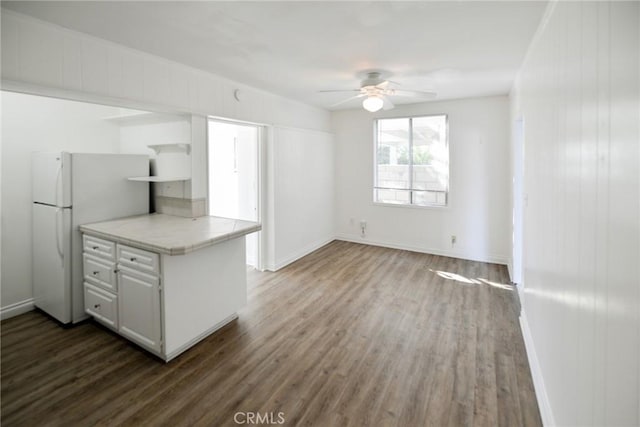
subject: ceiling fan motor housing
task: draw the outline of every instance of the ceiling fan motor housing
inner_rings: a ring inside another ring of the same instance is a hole
[[[377,72],[369,72],[367,78],[361,81],[361,88],[365,88],[367,87],[374,86],[374,87],[385,82],[386,81],[381,78],[381,73]]]

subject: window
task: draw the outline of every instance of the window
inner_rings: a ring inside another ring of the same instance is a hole
[[[385,119],[378,119],[375,123],[375,157],[374,202],[389,204],[423,206],[446,206],[448,201],[449,172],[448,128],[446,114],[420,117]]]

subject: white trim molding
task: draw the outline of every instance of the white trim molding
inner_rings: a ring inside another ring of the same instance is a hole
[[[359,236],[346,234],[337,234],[336,240],[346,241],[356,243],[409,251],[428,254],[474,261],[492,263],[504,265],[508,265],[508,257],[504,256],[490,254],[483,257],[472,256],[462,253],[430,248],[426,248],[408,245],[398,244],[384,241],[374,240],[367,238],[363,238]]]
[[[547,393],[539,361],[535,349],[533,340],[524,309],[522,307],[519,319],[528,359],[536,396],[543,425],[549,427],[556,425]]]
[[[34,310],[35,307],[33,298],[31,298],[26,300],[11,304],[7,306],[0,308],[0,320],[4,320]]]
[[[286,266],[311,253],[330,243],[335,240],[334,236],[327,239],[324,239],[320,241],[307,246],[301,250],[295,253],[288,256],[281,260],[278,260],[274,263],[269,263],[266,268],[267,270],[275,272]]]
[[[191,340],[182,345],[173,351],[167,354],[164,362],[168,362],[178,356],[216,331],[220,329],[238,318],[238,313],[233,313],[233,314],[224,319],[216,324],[212,327],[206,330]]]

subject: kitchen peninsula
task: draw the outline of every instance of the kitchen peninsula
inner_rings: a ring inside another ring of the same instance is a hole
[[[98,321],[166,361],[170,360],[237,317],[237,311],[247,302],[245,235],[261,230],[259,223],[209,216],[190,218],[159,214],[150,214],[79,226],[83,236],[83,265],[85,310]]]

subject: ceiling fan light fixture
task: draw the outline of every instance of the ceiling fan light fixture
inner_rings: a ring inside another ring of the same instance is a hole
[[[383,101],[380,97],[376,96],[369,96],[363,100],[362,105],[364,109],[370,112],[375,112],[379,110],[383,107],[384,102]]]

